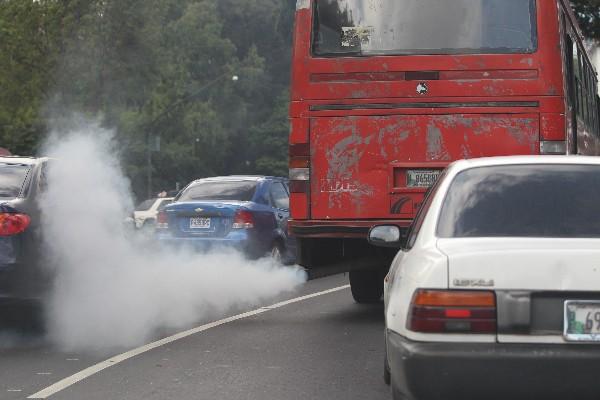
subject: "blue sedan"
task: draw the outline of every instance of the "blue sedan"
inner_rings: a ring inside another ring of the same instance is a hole
[[[253,259],[269,254],[274,258],[286,264],[295,263],[295,241],[287,234],[287,223],[289,216],[289,192],[287,179],[283,178],[260,176],[229,176],[200,179],[189,184],[175,199],[173,203],[167,206],[159,213],[156,226],[158,239],[161,243],[189,246],[201,250],[222,246],[237,248]]]

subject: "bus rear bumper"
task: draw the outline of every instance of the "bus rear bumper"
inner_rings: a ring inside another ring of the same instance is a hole
[[[371,228],[377,225],[396,225],[404,230],[408,230],[412,220],[394,219],[391,220],[385,219],[379,220],[290,220],[288,224],[288,229],[290,234],[299,238],[357,238],[366,239]]]

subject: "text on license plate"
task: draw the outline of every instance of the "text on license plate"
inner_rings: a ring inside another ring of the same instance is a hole
[[[408,170],[406,175],[407,179],[407,187],[413,187],[417,188],[422,187],[429,187],[433,185],[436,181],[442,172],[442,170]]]
[[[193,229],[206,229],[210,228],[211,223],[211,219],[209,218],[190,218],[190,228]]]
[[[600,301],[567,301],[565,304],[565,339],[575,341],[600,341]]]

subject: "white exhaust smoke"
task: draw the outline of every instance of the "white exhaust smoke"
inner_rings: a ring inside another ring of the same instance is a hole
[[[151,339],[158,329],[186,327],[203,318],[214,316],[235,307],[248,306],[293,289],[306,280],[305,273],[299,269],[276,266],[270,260],[248,261],[236,252],[201,254],[183,251],[169,251],[141,246],[123,222],[132,206],[129,183],[121,171],[112,132],[101,128],[98,124],[89,123],[62,134],[53,134],[46,144],[46,153],[56,159],[48,172],[48,184],[43,200],[43,232],[56,279],[49,301],[47,320],[50,338],[64,349],[71,351],[103,351],[114,348],[135,346]]]

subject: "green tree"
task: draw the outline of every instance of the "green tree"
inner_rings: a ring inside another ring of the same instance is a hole
[[[1,0],[0,6],[0,146],[7,147],[16,153],[29,154],[37,147],[46,130],[45,124],[40,112],[47,98],[54,79],[53,75],[55,62],[58,56],[57,38],[59,34],[59,28],[57,22],[61,17],[61,8],[57,2],[49,0],[30,1],[14,0]]]
[[[600,0],[571,0],[572,5],[581,27],[585,36],[591,39],[600,40]]]
[[[288,135],[289,131],[288,112],[289,91],[285,90],[278,96],[275,108],[267,120],[263,123],[252,128],[251,133],[251,140],[252,150],[256,157],[255,166],[256,172],[262,174],[270,174],[284,176],[288,174]]]

